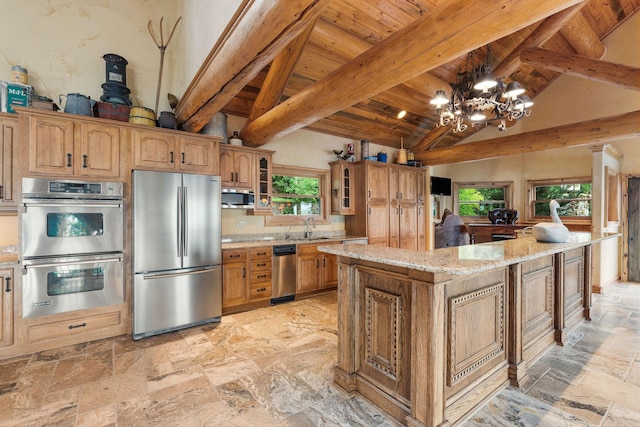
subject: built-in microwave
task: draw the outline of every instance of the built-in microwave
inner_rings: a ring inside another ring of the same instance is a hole
[[[254,192],[249,189],[245,189],[223,188],[221,195],[221,204],[222,208],[252,209],[254,208]]]

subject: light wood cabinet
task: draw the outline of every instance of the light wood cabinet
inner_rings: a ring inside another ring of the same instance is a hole
[[[133,148],[133,164],[135,168],[214,174],[219,173],[218,140],[208,136],[202,136],[193,134],[185,135],[164,130],[131,129]]]
[[[270,299],[272,295],[272,262],[273,248],[268,246],[254,248],[230,249],[223,250],[223,270],[222,308],[227,308]]]
[[[127,156],[121,156],[121,149],[124,144],[121,126],[76,118],[69,114],[57,113],[21,113],[19,118],[27,123],[20,128],[26,130],[27,134],[26,138],[28,146],[28,173],[36,174],[109,178],[116,179],[122,178],[124,173],[123,163]]]
[[[13,269],[9,268],[0,269],[0,282],[2,286],[2,290],[0,290],[0,347],[12,346],[13,342],[13,318],[14,314],[13,309],[13,302],[15,291],[15,287],[13,273]]]
[[[223,260],[222,271],[223,282],[222,293],[222,308],[248,303],[250,295],[249,296],[248,277],[247,273],[248,267],[247,249],[233,249],[231,250],[223,250],[222,255]]]
[[[332,214],[339,215],[355,215],[355,199],[354,195],[355,189],[355,179],[354,166],[353,162],[337,161],[330,163],[331,177],[331,204]]]
[[[267,299],[270,299],[272,295],[272,262],[273,248],[271,246],[267,247],[252,248],[250,251],[251,269],[250,294],[250,301],[255,301]]]
[[[236,188],[253,189],[254,184],[255,166],[255,158],[253,152],[239,148],[230,147],[223,144],[220,148],[220,171],[222,186]]]
[[[123,333],[125,328],[123,314],[121,311],[95,310],[97,314],[91,314],[79,317],[57,321],[30,325],[27,330],[28,340],[28,344],[37,344],[49,342],[53,342],[57,345],[87,341],[99,337],[114,336]],[[114,333],[109,333],[108,330],[114,330]]]
[[[297,284],[296,289],[298,293],[308,292],[337,285],[337,263],[336,256],[318,251],[319,244],[301,244],[297,246]]]
[[[389,202],[389,168],[386,163],[370,162],[364,161],[364,180],[361,181],[366,183],[365,193],[367,202]]]
[[[14,194],[14,184],[16,183],[15,156],[16,155],[15,148],[17,145],[18,117],[14,114],[0,113],[0,205],[0,209],[9,208],[14,209],[18,208]]]
[[[424,181],[426,176],[424,171],[412,167],[368,161],[361,161],[353,163],[355,170],[355,215],[345,217],[345,228],[348,235],[368,236],[369,244],[374,245],[425,250],[426,246],[425,201],[424,192],[426,185]]]

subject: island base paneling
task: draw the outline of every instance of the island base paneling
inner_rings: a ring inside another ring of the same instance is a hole
[[[341,309],[338,314],[339,336],[339,354],[334,383],[349,393],[356,391],[379,406],[396,419],[415,425],[440,425],[448,420],[461,418],[484,400],[487,394],[491,394],[508,384],[507,267],[483,274],[454,278],[437,278],[443,282],[435,283],[430,275],[417,276],[410,270],[349,265],[350,259],[340,258],[338,302]]]
[[[518,388],[526,381],[528,367],[555,344],[562,345],[567,332],[589,316],[591,297],[590,267],[591,245],[585,242],[582,246],[552,249],[543,245],[543,253],[527,255],[511,262],[503,261],[488,269],[464,272],[440,267],[432,270],[418,268],[420,260],[439,257],[415,251],[412,262],[404,262],[409,253],[372,247],[329,246],[323,251],[338,255],[338,354],[333,383],[348,394],[362,395],[401,423],[412,426],[455,425],[461,423],[488,399],[510,383]],[[495,246],[486,246],[488,253],[497,253]],[[446,248],[447,254],[459,248]]]

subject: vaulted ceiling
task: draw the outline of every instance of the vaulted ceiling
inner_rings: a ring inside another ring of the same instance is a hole
[[[247,144],[258,146],[301,128],[357,140],[365,138],[382,145],[399,148],[402,138],[405,146],[418,153],[448,149],[478,130],[473,128],[457,133],[446,127],[437,127],[436,110],[428,103],[437,89],[447,90],[465,64],[469,51],[482,61],[490,43],[493,74],[507,81],[517,80],[533,99],[563,72],[624,87],[630,90],[640,90],[640,70],[601,61],[605,51],[601,40],[640,8],[640,0],[363,0],[245,0],[202,66],[176,108],[178,119],[184,130],[198,131],[219,111],[249,119],[240,133]],[[637,135],[637,115],[623,118],[621,125]],[[402,120],[396,117],[401,109],[409,112]]]

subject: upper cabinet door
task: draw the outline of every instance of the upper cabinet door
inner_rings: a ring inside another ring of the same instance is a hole
[[[398,168],[398,192],[399,198],[402,202],[413,203],[417,202],[418,198],[417,183],[417,171],[413,169],[409,169],[402,167],[404,168]]]
[[[17,130],[18,128],[17,117],[6,118],[0,116],[0,208],[10,207],[13,208],[17,207],[16,200],[14,196],[14,185],[16,178],[16,169],[15,161],[17,142]]]
[[[254,154],[246,152],[235,152],[236,178],[235,186],[239,187],[248,188],[253,188],[254,178]]]
[[[28,144],[29,172],[39,174],[74,175],[74,163],[79,160],[74,158],[74,123],[73,119],[62,117],[52,117],[28,116]]]
[[[121,162],[127,161],[120,156],[120,147],[121,143],[120,132],[120,128],[116,126],[78,122],[76,125],[79,138],[76,144],[76,151],[74,166],[77,175],[86,176],[117,178],[121,176]]]
[[[176,148],[177,144],[175,135],[162,133],[154,130],[140,130],[136,129],[131,131],[133,147],[133,158],[134,167],[146,168],[162,170],[174,170],[178,155]]]
[[[199,172],[216,175],[220,173],[218,150],[218,142],[208,139],[192,137],[180,137],[180,157],[178,160],[179,169],[183,171]]]
[[[388,201],[389,185],[389,174],[388,176],[389,169],[386,163],[377,164],[373,162],[367,162],[366,166],[367,170],[367,201],[372,202],[384,202]]]

